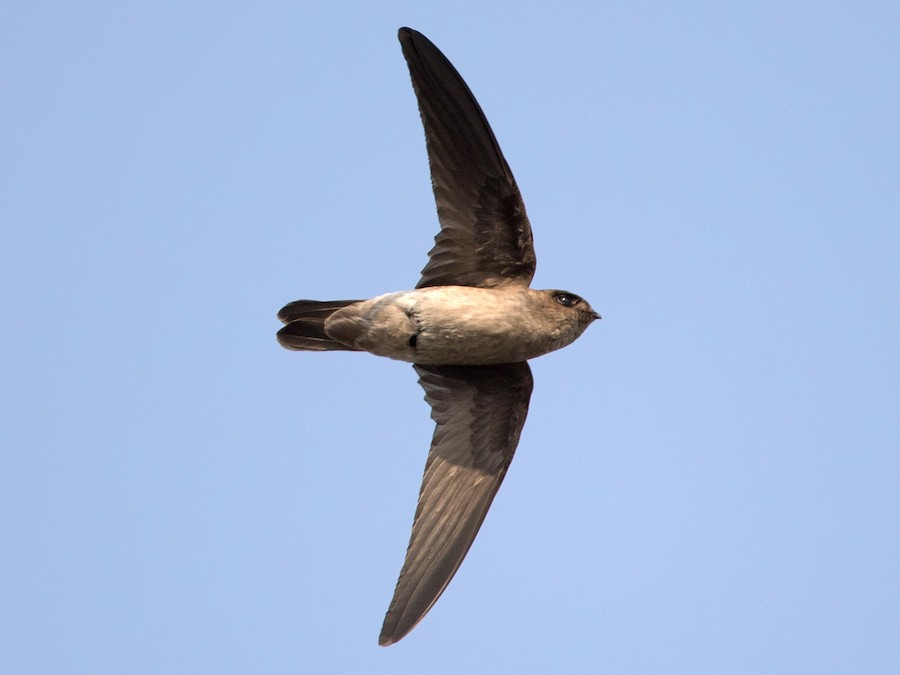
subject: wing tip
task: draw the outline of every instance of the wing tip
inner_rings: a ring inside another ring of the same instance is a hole
[[[434,601],[427,609],[412,620],[408,617],[404,617],[401,611],[397,617],[393,605],[389,610],[385,618],[378,641],[379,646],[386,647],[398,642],[407,636],[422,620],[434,604]]]
[[[378,645],[381,647],[387,647],[399,641],[404,636],[396,636],[392,634],[382,634],[378,640]]]

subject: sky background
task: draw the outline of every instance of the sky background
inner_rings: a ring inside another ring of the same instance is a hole
[[[900,667],[900,8],[895,2],[518,2],[495,3],[2,3],[0,19],[0,669],[3,673],[897,673]],[[451,586],[423,622],[401,644],[379,649],[377,638],[405,551],[432,426],[411,366],[362,354],[287,352],[275,343],[276,310],[294,298],[361,298],[414,286],[437,228],[419,114],[395,32],[402,24],[421,30],[449,56],[479,99],[517,178],[533,225],[538,262],[535,286],[568,289],[586,297],[603,316],[571,347],[532,362],[536,387],[516,458],[475,544]]]

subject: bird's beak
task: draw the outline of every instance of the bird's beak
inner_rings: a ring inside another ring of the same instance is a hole
[[[592,320],[597,320],[602,318],[596,311],[592,311]]]

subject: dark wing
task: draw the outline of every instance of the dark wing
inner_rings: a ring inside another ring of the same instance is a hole
[[[426,465],[407,553],[379,640],[380,645],[389,645],[401,639],[422,619],[445,589],[467,553],[511,462],[527,413],[533,382],[529,366],[523,362],[493,366],[416,366],[436,427]]]
[[[535,257],[530,226],[519,190],[481,108],[460,75],[442,53],[423,35],[408,28],[400,28],[399,37],[410,72],[425,132],[433,187],[441,227],[417,287],[448,285],[491,287],[513,282],[529,285],[535,270]]]

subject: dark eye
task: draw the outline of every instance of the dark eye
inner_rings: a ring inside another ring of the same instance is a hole
[[[573,294],[561,292],[555,295],[555,300],[562,305],[568,307],[572,307],[578,304],[581,300],[579,297]]]

